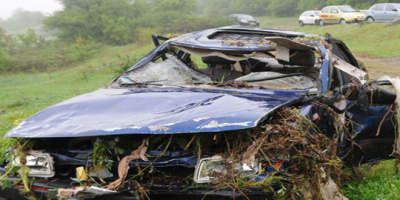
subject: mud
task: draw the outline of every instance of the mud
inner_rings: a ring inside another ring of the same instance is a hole
[[[400,76],[400,56],[398,57],[378,57],[372,56],[365,54],[357,53],[353,52],[353,54],[359,61],[363,62],[372,78],[376,79],[382,76],[386,76],[395,77]]]

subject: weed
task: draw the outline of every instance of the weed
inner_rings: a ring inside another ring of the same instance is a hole
[[[120,74],[126,71],[131,67],[132,67],[133,64],[137,62],[137,59],[135,57],[131,57],[128,55],[127,54],[125,58],[121,58],[123,57],[119,55],[116,56],[121,60],[121,63],[118,68],[116,68],[114,72],[117,74]]]

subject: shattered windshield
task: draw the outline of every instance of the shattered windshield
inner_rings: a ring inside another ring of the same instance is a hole
[[[202,73],[190,68],[181,61],[174,56],[170,56],[167,60],[157,63],[151,62],[144,66],[126,73],[125,75],[120,78],[121,84],[147,84],[152,83],[166,85],[186,85],[194,83],[203,83],[210,82],[211,78],[205,74]]]
[[[232,33],[216,32],[211,35],[207,38],[202,39],[210,42],[217,43],[219,47],[211,48],[210,44],[205,48],[191,47],[172,44],[168,49],[165,55],[169,55],[166,60],[161,60],[161,57],[155,57],[152,61],[123,73],[112,85],[116,87],[133,87],[176,86],[199,87],[226,87],[241,88],[291,90],[318,88],[318,84],[319,78],[318,73],[322,65],[321,55],[314,52],[314,48],[286,38],[278,37],[268,37],[267,35],[236,32]]]
[[[292,66],[294,67],[280,65],[275,59],[267,59],[263,58],[253,59],[248,62],[234,62],[215,57],[203,57],[202,60],[207,63],[213,62],[218,64],[210,64],[206,67],[195,69],[188,66],[172,54],[165,61],[159,62],[151,62],[141,67],[125,73],[119,79],[119,86],[125,87],[132,86],[156,85],[159,86],[165,85],[166,86],[204,86],[208,85],[212,87],[217,86],[235,87],[235,85],[242,83],[251,88],[268,89],[282,89],[286,90],[301,89],[317,88],[316,80],[309,75],[310,67],[306,68]],[[235,84],[224,84],[230,82]]]

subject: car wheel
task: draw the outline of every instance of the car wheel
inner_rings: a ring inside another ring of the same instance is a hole
[[[304,25],[303,21],[299,21],[299,26],[304,26]]]
[[[319,23],[320,26],[324,26],[325,24],[323,20],[320,20]]]
[[[369,22],[374,22],[375,21],[373,17],[368,17],[367,20]]]
[[[346,23],[345,19],[341,19],[339,22],[339,24],[346,24]]]

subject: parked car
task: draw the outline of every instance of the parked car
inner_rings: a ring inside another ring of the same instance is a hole
[[[380,4],[375,4],[369,8],[370,9],[363,11],[366,13],[366,17],[367,21],[374,22],[387,22],[392,21],[396,18],[400,17],[400,3],[378,3]]]
[[[328,24],[344,24],[354,22],[361,22],[366,20],[366,16],[365,13],[351,6],[347,5],[341,5],[339,6],[330,6],[324,7],[321,11],[319,16],[320,18],[319,24],[321,25]]]
[[[320,11],[318,10],[313,10],[309,11],[306,11],[301,14],[299,18],[299,24],[300,26],[307,25],[315,25],[319,23],[319,15]]]
[[[237,22],[241,25],[256,26],[258,27],[259,25],[259,21],[253,17],[249,15],[243,14],[233,14],[229,15],[229,18]]]
[[[152,199],[206,199],[210,198],[263,199],[272,194],[272,190],[292,181],[281,181],[303,171],[313,169],[312,173],[304,173],[299,180],[304,180],[320,171],[337,175],[342,167],[337,158],[341,158],[347,165],[356,165],[391,158],[396,131],[395,124],[396,114],[392,106],[397,94],[380,86],[390,87],[390,82],[369,80],[366,72],[359,67],[357,61],[343,42],[330,36],[321,36],[296,32],[244,27],[224,27],[199,31],[169,39],[154,35],[156,48],[141,59],[128,70],[115,78],[107,88],[81,95],[52,106],[30,117],[8,132],[4,137],[20,139],[21,145],[9,150],[8,159],[0,164],[0,183],[4,188],[0,192],[0,197],[13,199],[18,197],[18,189],[29,194],[29,189],[39,197],[52,198],[97,199],[141,199],[139,193]],[[269,180],[277,176],[281,177],[277,186]],[[298,185],[295,192],[319,181],[308,184]],[[20,177],[25,177],[21,183],[17,172],[18,168]],[[323,170],[335,166],[337,170]],[[291,176],[281,176],[287,172]]]

